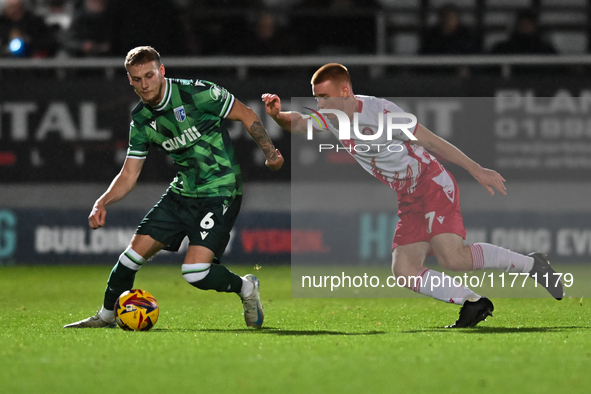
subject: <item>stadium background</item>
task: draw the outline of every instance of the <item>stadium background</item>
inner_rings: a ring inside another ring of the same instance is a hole
[[[589,152],[591,140],[589,109],[591,59],[588,54],[590,6],[583,0],[455,0],[462,22],[474,33],[480,49],[472,53],[425,54],[421,50],[422,33],[437,22],[437,12],[447,1],[406,0],[402,1],[351,2],[342,8],[322,8],[322,2],[293,1],[282,3],[269,0],[245,8],[232,2],[175,2],[174,15],[186,28],[187,46],[172,41],[162,46],[141,37],[129,37],[125,45],[153,44],[161,53],[169,77],[208,79],[227,88],[261,116],[273,140],[287,158],[285,168],[274,174],[266,169],[257,148],[240,124],[230,127],[245,179],[245,202],[226,257],[233,263],[281,264],[289,261],[292,248],[313,260],[315,255],[338,250],[342,258],[363,264],[387,264],[395,220],[396,204],[390,191],[377,182],[371,187],[358,188],[355,179],[336,188],[311,176],[309,183],[295,193],[290,187],[290,163],[303,163],[305,157],[291,149],[291,137],[267,118],[259,98],[262,93],[273,92],[284,98],[310,96],[309,77],[318,66],[333,61],[347,65],[352,73],[355,93],[389,97],[422,97],[429,125],[481,164],[499,170],[507,180],[509,196],[491,198],[464,170],[449,167],[460,183],[461,201],[470,240],[486,240],[524,253],[539,249],[564,262],[591,262],[591,208],[587,201],[591,190]],[[150,154],[137,187],[128,198],[109,208],[107,227],[91,233],[85,220],[92,205],[118,171],[125,156],[130,110],[138,100],[127,81],[115,41],[112,53],[99,57],[76,57],[60,46],[44,58],[20,58],[4,50],[0,61],[0,264],[61,264],[114,263],[143,214],[156,202],[176,172],[161,152]],[[523,130],[512,136],[494,135],[478,130],[438,130],[437,120],[462,97],[494,97],[502,95],[516,96],[520,106],[512,115],[516,122],[547,122],[551,131],[528,136]],[[516,12],[525,7],[538,12],[541,32],[558,51],[552,55],[525,54],[499,55],[490,53],[495,44],[509,36]],[[281,48],[293,48],[293,52],[249,45],[242,36],[257,19],[264,4],[282,32]],[[58,45],[81,2],[33,1],[32,10],[54,26]],[[358,223],[358,234],[341,234],[338,227],[322,221],[321,213],[339,199],[344,221]],[[291,227],[291,206],[318,219],[320,231]],[[325,158],[336,172],[360,172],[356,164],[340,155]],[[517,151],[497,148],[506,141],[519,145],[531,155],[524,161]],[[157,260],[177,264],[180,257],[162,253]],[[550,170],[541,164],[552,154],[559,158]],[[584,125],[578,132],[571,132],[569,121]],[[533,97],[548,97],[543,108]],[[548,155],[550,146],[560,147]],[[303,192],[308,198],[296,199]]]

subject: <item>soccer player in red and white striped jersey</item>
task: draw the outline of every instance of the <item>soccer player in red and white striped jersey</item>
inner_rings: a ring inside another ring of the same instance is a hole
[[[386,139],[386,133],[369,143],[351,132],[351,140],[339,140],[366,171],[391,187],[397,193],[399,219],[392,247],[392,271],[395,277],[421,277],[416,286],[408,286],[411,290],[445,302],[462,305],[459,319],[450,328],[473,327],[492,313],[494,306],[490,300],[477,294],[467,287],[452,285],[452,279],[443,273],[423,267],[424,259],[434,253],[440,266],[451,271],[467,271],[481,269],[496,269],[508,272],[528,273],[544,285],[542,275],[554,272],[543,254],[533,253],[527,256],[487,243],[463,244],[466,234],[460,209],[458,186],[454,178],[429,152],[435,153],[467,170],[492,196],[495,190],[506,195],[505,179],[495,171],[482,167],[454,146],[418,123],[411,131],[413,139],[405,132],[393,133],[391,141]],[[313,95],[317,98],[319,109],[335,109],[344,112],[363,135],[377,134],[379,116],[390,112],[397,113],[405,112],[389,100],[354,94],[349,73],[343,65],[331,63],[318,68],[311,80]],[[281,100],[277,95],[266,93],[262,97],[268,115],[280,126],[293,133],[307,133],[307,121],[298,111],[281,111]],[[555,286],[544,286],[558,300],[563,296],[562,283],[558,282]],[[326,126],[338,139],[339,129],[334,115],[326,115],[330,120]],[[360,143],[374,148],[354,149]],[[416,283],[412,279],[405,283]],[[396,145],[396,149],[387,148]]]

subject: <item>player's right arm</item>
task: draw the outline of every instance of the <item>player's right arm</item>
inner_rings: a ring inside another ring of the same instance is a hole
[[[135,186],[145,160],[129,157],[125,161],[119,174],[113,180],[106,192],[100,197],[96,201],[89,216],[89,225],[93,230],[104,226],[106,218],[106,206],[121,200],[131,192]]]
[[[279,96],[274,94],[266,93],[262,95],[262,100],[265,104],[265,108],[268,115],[282,128],[290,132],[298,134],[306,133],[307,129],[307,121],[303,118],[301,114],[295,111],[281,111],[281,102]]]
[[[419,123],[415,130],[414,134],[417,139],[409,142],[423,147],[433,153],[437,153],[444,158],[449,161],[460,166],[466,170],[492,195],[494,195],[493,187],[502,194],[506,196],[506,189],[504,184],[505,180],[500,174],[493,170],[484,168],[464,154],[462,151],[447,141],[436,135]]]

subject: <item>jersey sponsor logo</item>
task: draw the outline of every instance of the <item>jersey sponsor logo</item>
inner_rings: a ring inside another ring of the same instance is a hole
[[[182,135],[167,140],[162,142],[162,146],[165,150],[170,151],[181,148],[185,146],[190,142],[192,142],[200,138],[201,134],[194,125],[193,127],[183,130]]]
[[[181,107],[174,108],[174,113],[175,119],[179,122],[183,122],[186,118],[186,114],[185,110],[183,106],[179,106]]]
[[[437,219],[440,223],[441,224],[442,224],[444,220],[444,216],[438,216]]]
[[[208,235],[208,232],[204,231],[201,231],[200,234],[203,241]]]

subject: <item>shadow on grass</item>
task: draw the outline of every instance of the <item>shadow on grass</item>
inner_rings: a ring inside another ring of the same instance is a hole
[[[401,331],[401,333],[407,333],[411,334],[415,333],[436,332],[480,334],[494,334],[517,333],[534,333],[557,332],[566,332],[570,330],[589,330],[591,327],[570,326],[566,327],[520,327],[477,327],[479,326],[472,328],[451,329],[438,327],[432,327],[419,330],[415,330]]]
[[[246,328],[242,329],[190,329],[186,330],[182,329],[153,329],[150,331],[171,332],[182,332],[187,331],[207,333],[239,333],[262,334],[266,334],[282,336],[303,336],[326,335],[358,336],[365,335],[374,335],[385,334],[388,332],[382,331],[348,332],[324,330],[285,330],[273,327],[264,327],[259,329],[250,329]]]

